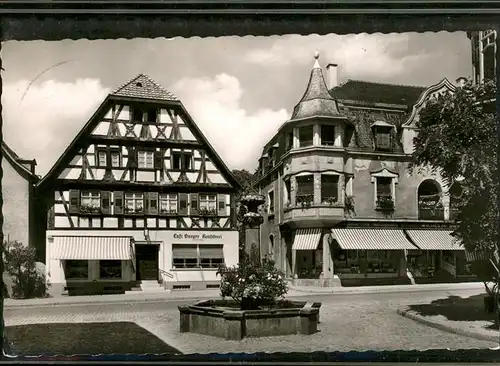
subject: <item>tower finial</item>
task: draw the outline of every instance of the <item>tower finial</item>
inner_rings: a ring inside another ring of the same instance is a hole
[[[314,54],[315,62],[313,68],[313,69],[320,68],[321,68],[319,64],[319,60],[318,62],[319,56],[320,56],[319,51],[316,51]]]

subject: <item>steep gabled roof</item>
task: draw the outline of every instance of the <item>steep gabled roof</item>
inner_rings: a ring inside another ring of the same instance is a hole
[[[135,98],[154,99],[159,100],[172,101],[176,101],[179,99],[174,95],[167,91],[161,86],[152,80],[151,78],[144,74],[140,74],[115,90],[109,95],[117,96]]]
[[[426,88],[424,87],[392,84],[380,83],[356,80],[347,80],[346,82],[330,90],[330,93],[335,96],[338,100],[348,100],[371,103],[380,103],[396,105],[404,105],[410,108],[414,105]]]
[[[28,180],[34,181],[38,181],[39,177],[35,174],[22,163],[30,161],[36,165],[36,160],[29,160],[20,158],[3,140],[1,145],[2,151],[2,156],[8,161],[21,176]]]
[[[295,120],[305,118],[318,116],[325,117],[342,117],[336,101],[329,92],[325,82],[321,68],[318,61],[319,53],[316,52],[315,57],[316,60],[313,68],[311,71],[309,81],[303,96],[297,105],[295,106],[290,120]]]
[[[240,190],[241,186],[236,178],[203,134],[187,111],[183,104],[172,94],[166,91],[158,84],[144,74],[141,74],[125,84],[114,92],[108,95],[56,162],[50,170],[37,185],[38,188],[43,187],[46,182],[56,178],[73,158],[72,154],[77,152],[82,146],[82,138],[87,135],[90,134],[104,116],[113,102],[118,98],[115,97],[140,98],[144,102],[150,100],[157,102],[162,102],[167,106],[176,106],[186,118],[185,122],[192,132],[194,136],[205,148],[206,153],[216,167],[220,169],[222,174],[230,183],[235,190]],[[150,96],[144,93],[145,89],[151,90],[152,94]],[[137,86],[137,82],[143,83],[142,86]]]

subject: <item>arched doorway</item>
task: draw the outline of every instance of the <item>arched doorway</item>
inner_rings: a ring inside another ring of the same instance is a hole
[[[443,192],[439,183],[432,179],[427,179],[422,181],[418,188],[418,216],[420,220],[444,220],[444,210],[441,197]]]

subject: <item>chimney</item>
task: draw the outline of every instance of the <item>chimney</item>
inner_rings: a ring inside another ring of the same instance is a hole
[[[335,87],[338,86],[338,66],[339,65],[330,63],[326,66],[328,82],[328,89],[330,90]]]

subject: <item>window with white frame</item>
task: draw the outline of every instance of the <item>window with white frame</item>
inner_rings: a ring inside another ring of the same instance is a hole
[[[144,211],[144,194],[142,193],[126,193],[125,196],[125,212],[130,213],[143,213]]]
[[[268,214],[273,214],[274,212],[274,191],[269,191],[268,194]]]
[[[138,151],[138,168],[142,168],[151,169],[154,167],[154,152],[152,151]]]
[[[217,209],[217,195],[215,194],[199,194],[199,209],[201,210],[205,210],[208,212],[215,212]]]
[[[120,167],[121,163],[120,154],[119,152],[111,152],[111,163],[112,167]]]
[[[169,213],[173,214],[178,213],[178,197],[176,193],[170,193],[166,194],[161,194],[159,198],[160,202],[159,209],[160,207],[160,213]]]
[[[101,204],[100,199],[100,192],[98,191],[82,191],[81,194],[81,207],[86,207],[99,208]]]
[[[392,199],[392,178],[388,177],[377,177],[376,180],[376,184],[377,200],[388,198]]]
[[[101,151],[103,150],[99,151],[98,150],[97,156],[98,154],[98,166],[101,167],[106,167],[107,165],[107,160],[106,151]]]
[[[390,210],[390,211],[394,210],[395,196],[395,186],[398,182],[398,175],[384,168],[383,170],[372,174],[371,180],[374,185],[374,201],[377,209]]]

